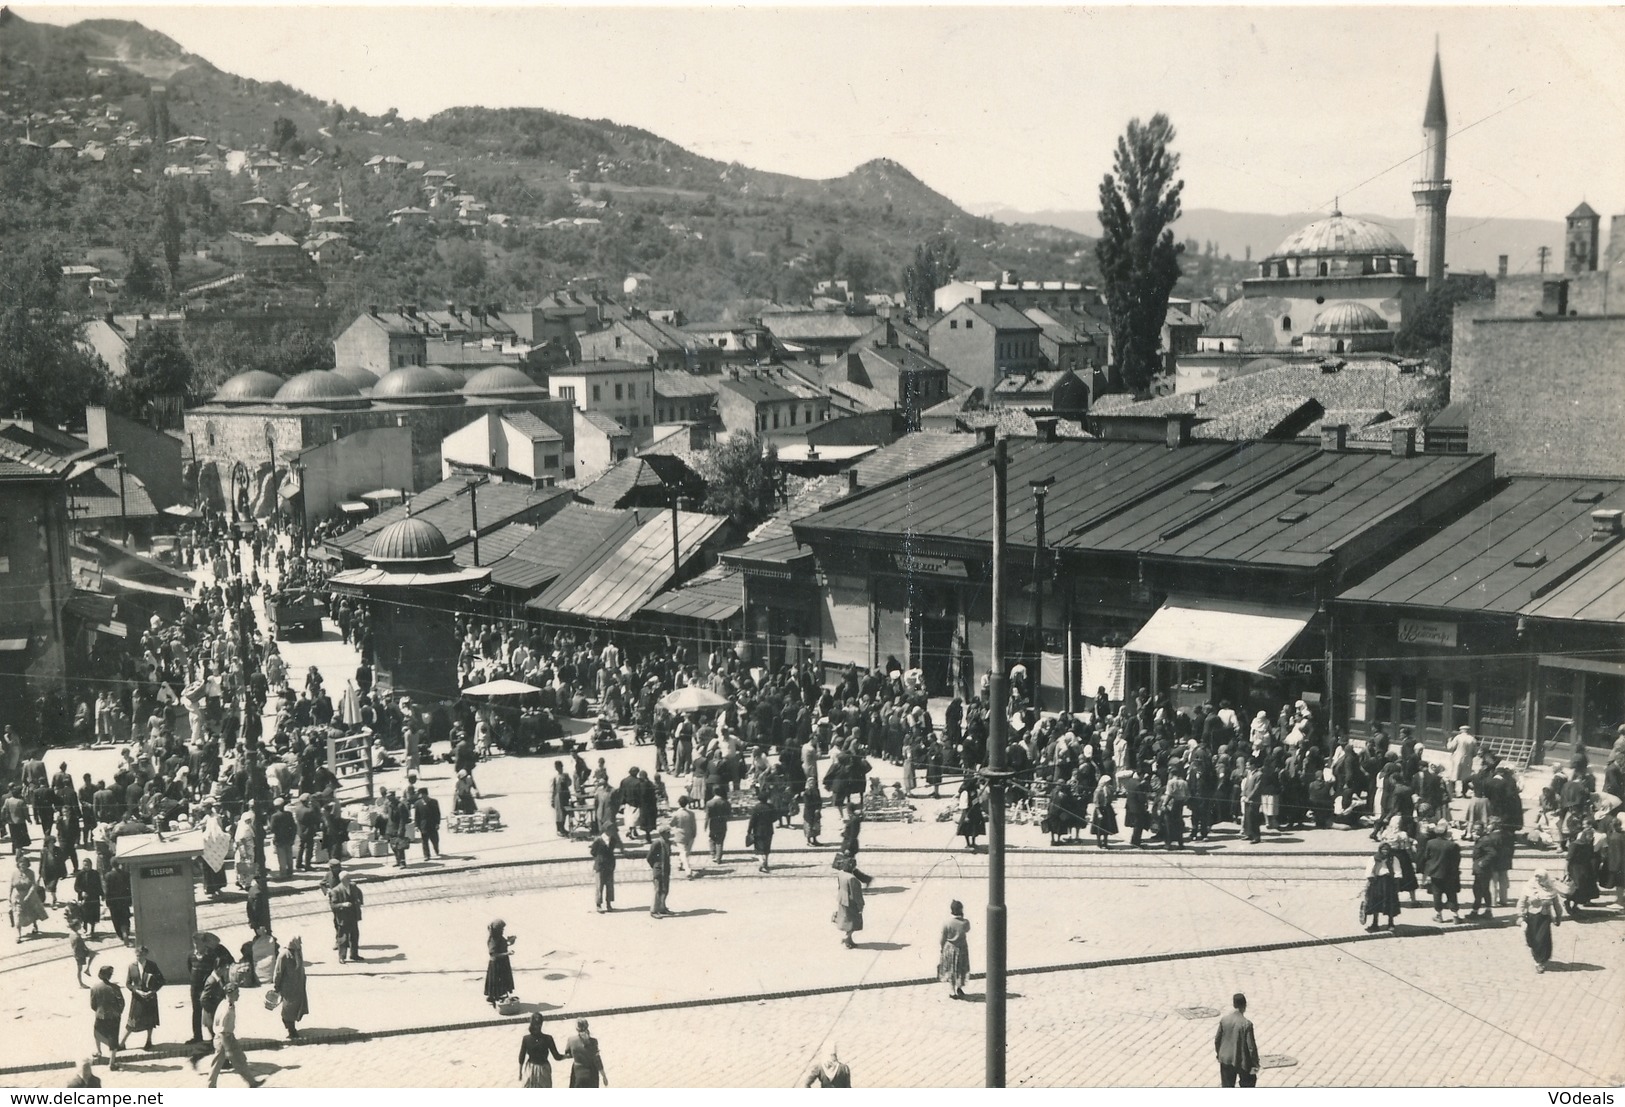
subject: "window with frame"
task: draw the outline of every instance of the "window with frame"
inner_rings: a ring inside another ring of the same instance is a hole
[[[1373,673],[1370,682],[1372,705],[1371,722],[1376,723],[1391,724],[1393,720],[1393,704],[1394,692],[1392,675],[1385,673]]]
[[[543,459],[543,465],[545,469],[555,469],[559,467],[560,455],[554,454],[546,454]]]
[[[614,386],[614,399],[618,401],[623,400],[623,385],[617,382]]]
[[[1396,718],[1397,725],[1415,728],[1419,721],[1419,692],[1418,681],[1416,677],[1402,674],[1396,678],[1396,687],[1398,712]]]
[[[576,390],[575,386],[565,386],[561,385],[559,388],[559,398],[573,401],[576,397]]]
[[[591,388],[592,401],[599,402],[601,399],[601,386],[595,383]]]

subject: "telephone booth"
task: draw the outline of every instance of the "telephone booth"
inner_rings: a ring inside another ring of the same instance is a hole
[[[161,837],[155,834],[121,835],[117,842],[116,860],[129,872],[133,901],[133,930],[137,943],[146,946],[165,977],[172,981],[187,979],[191,939],[197,927],[194,881],[195,860],[203,852],[201,828]]]

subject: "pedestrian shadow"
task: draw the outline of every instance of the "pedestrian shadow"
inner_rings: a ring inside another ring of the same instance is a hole
[[[140,1063],[132,1063],[122,1060],[117,1069],[112,1071],[120,1073],[128,1072],[146,1074],[154,1074],[177,1071],[182,1068],[182,1064],[163,1064],[154,1062]]]
[[[909,943],[883,942],[861,942],[855,944],[861,949],[879,951],[897,951],[909,947]]]
[[[695,908],[686,910],[668,912],[669,917],[680,918],[727,914],[727,911],[716,908]]]
[[[1546,968],[1548,972],[1580,972],[1603,971],[1605,966],[1583,962],[1564,962],[1548,961]]]
[[[523,1001],[515,1005],[517,1014],[537,1014],[560,1009],[563,1004],[554,1004],[538,1001]]]
[[[901,886],[881,886],[879,887],[869,887],[864,889],[865,896],[904,893],[907,889]]]
[[[371,965],[389,964],[406,960],[408,956],[403,953],[395,953],[385,956],[374,956],[360,957],[353,959],[357,963],[363,963]]]
[[[988,995],[984,992],[966,992],[960,997],[960,1001],[975,1004],[986,1004]],[[1022,998],[1022,994],[1006,990],[1005,999],[1017,999]]]
[[[396,944],[384,944],[372,944],[362,945],[359,949],[366,950],[396,950],[400,947]]]

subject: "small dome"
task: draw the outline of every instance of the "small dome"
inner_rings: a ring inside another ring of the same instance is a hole
[[[1388,321],[1370,306],[1348,301],[1341,301],[1329,305],[1316,316],[1310,332],[1314,334],[1346,334],[1373,331],[1384,331],[1388,329]]]
[[[373,563],[404,563],[419,564],[449,559],[451,555],[447,540],[437,527],[422,518],[408,517],[383,528],[374,536],[368,558]]]
[[[231,377],[218,389],[213,398],[214,402],[225,403],[252,403],[273,399],[284,385],[283,379],[271,373],[261,370],[250,370]]]
[[[334,372],[348,380],[360,390],[368,389],[374,386],[379,379],[377,375],[368,369],[358,366],[346,366],[335,368]]]
[[[1410,255],[1411,251],[1390,231],[1374,223],[1334,212],[1331,216],[1311,223],[1288,237],[1269,257],[1273,258],[1351,254],[1396,255]]]
[[[468,379],[462,372],[444,365],[430,365],[426,367],[442,378],[450,387],[454,391],[462,391]]]
[[[373,399],[379,400],[441,396],[458,391],[443,376],[430,367],[422,366],[407,366],[387,372],[374,386],[372,392]]]
[[[293,377],[281,386],[275,395],[276,402],[287,404],[320,405],[363,400],[355,384],[335,372],[327,370],[311,370]]]
[[[544,389],[518,368],[510,366],[493,366],[474,375],[463,388],[464,395],[491,395],[525,393],[543,393]]]

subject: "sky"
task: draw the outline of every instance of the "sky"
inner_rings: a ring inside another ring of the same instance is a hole
[[[1625,209],[1625,7],[1153,7],[803,6],[454,8],[406,1],[383,6],[189,7],[147,3],[115,8],[16,4],[23,18],[60,23],[103,17],[136,19],[231,73],[288,83],[326,100],[420,118],[453,105],[530,106],[639,126],[707,156],[810,178],[837,177],[870,158],[890,157],[961,205],[997,203],[1021,209],[1092,210],[1117,137],[1129,119],[1165,112],[1176,126],[1186,207],[1279,213],[1341,209],[1390,216],[1408,215],[1435,35],[1439,39],[1450,125],[1451,216],[1559,219],[1583,199],[1606,216]]]

